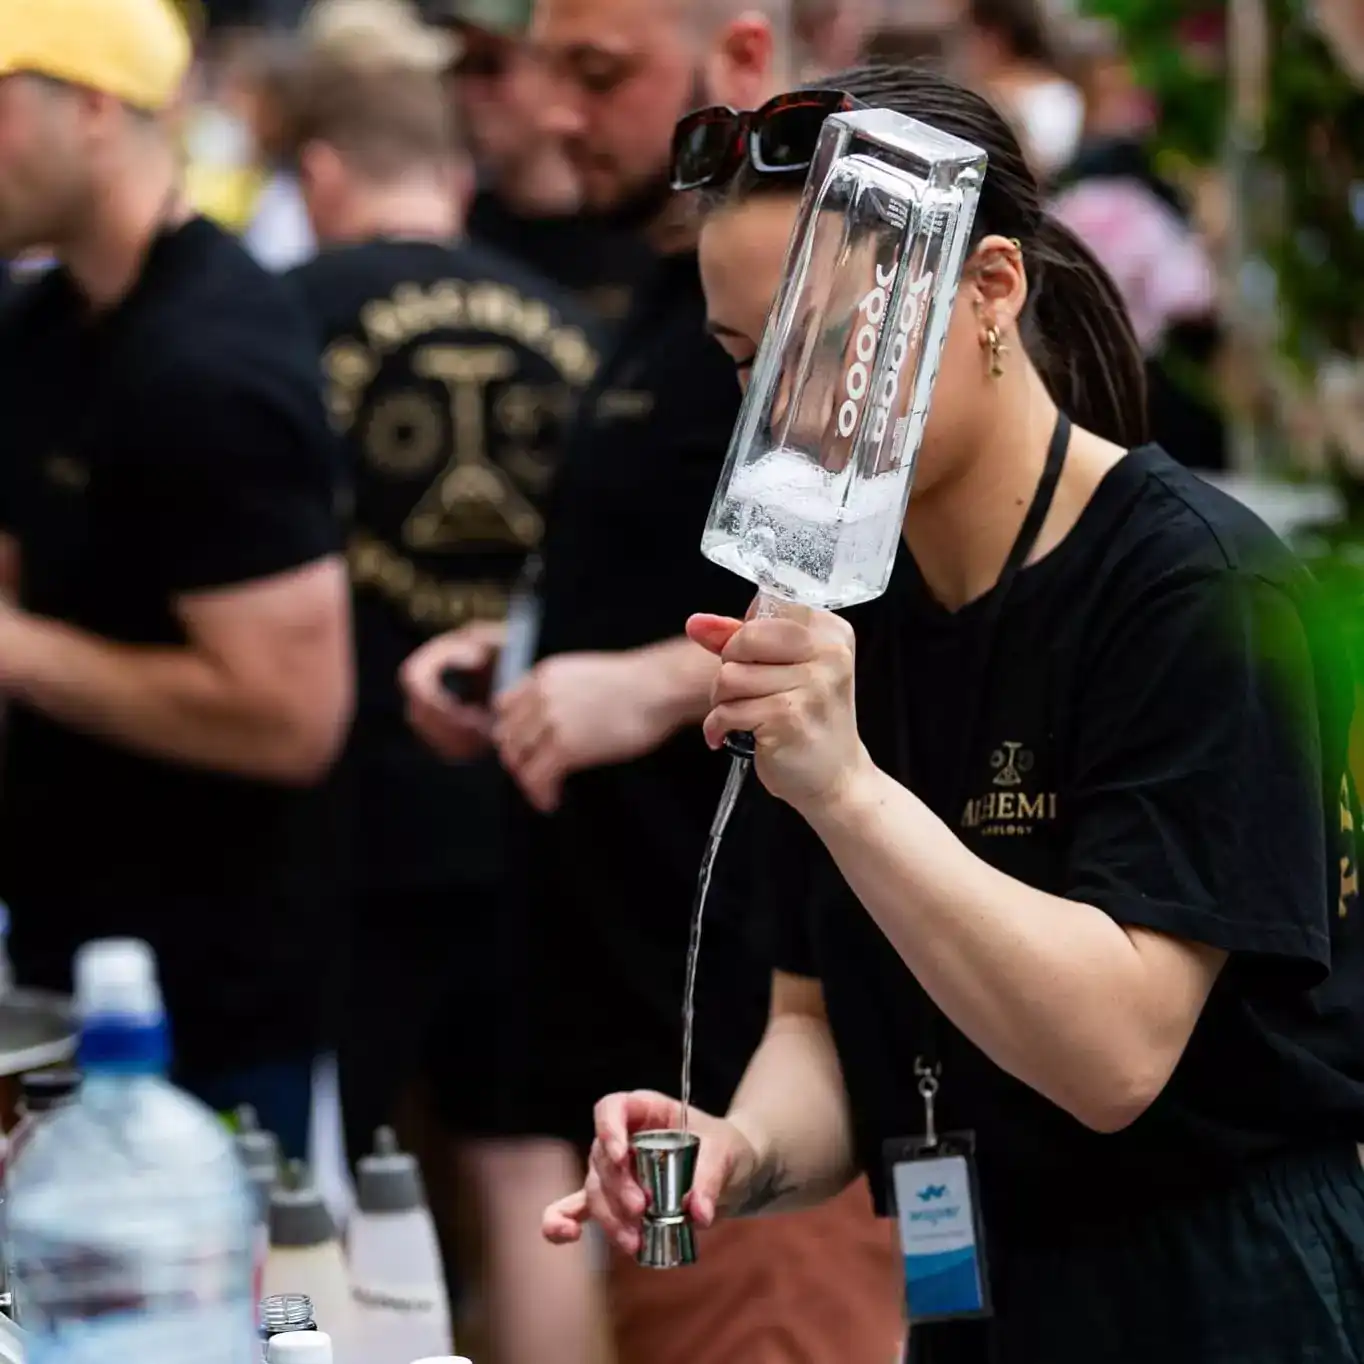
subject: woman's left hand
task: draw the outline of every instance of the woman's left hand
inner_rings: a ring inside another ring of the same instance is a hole
[[[712,709],[703,726],[707,743],[717,750],[731,731],[752,731],[756,741],[755,767],[765,788],[803,813],[835,798],[851,778],[870,763],[857,731],[854,695],[854,633],[846,621],[828,612],[810,612],[804,621],[777,617],[742,622],[726,617],[695,615],[687,622],[688,637],[723,660],[712,692]]]

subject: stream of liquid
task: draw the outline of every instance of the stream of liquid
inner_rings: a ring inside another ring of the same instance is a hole
[[[683,1043],[680,1094],[682,1109],[682,1131],[689,1131],[689,1117],[695,1010],[695,992],[706,903],[716,861],[723,837],[752,763],[748,757],[732,756],[725,785],[710,828],[697,882],[689,939],[683,1003]]]

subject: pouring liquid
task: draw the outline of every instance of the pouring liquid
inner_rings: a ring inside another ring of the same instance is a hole
[[[704,921],[704,912],[716,861],[725,832],[752,764],[751,758],[731,756],[729,772],[709,831],[698,877],[690,930],[683,1001],[683,1041],[680,1095],[682,1110],[681,1126],[684,1133],[689,1130],[689,1117],[695,1010],[695,991]]]

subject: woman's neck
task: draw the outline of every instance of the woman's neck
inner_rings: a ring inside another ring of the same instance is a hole
[[[960,470],[909,503],[902,535],[930,592],[944,607],[954,611],[988,592],[998,581],[1037,490],[1059,413],[1037,374],[1029,369],[1018,374],[1012,394],[1001,394],[992,416],[973,440],[975,454],[963,461]],[[1056,547],[1072,529],[1096,488],[1125,451],[1085,431],[1074,429],[1052,505],[1026,562],[1035,562]]]

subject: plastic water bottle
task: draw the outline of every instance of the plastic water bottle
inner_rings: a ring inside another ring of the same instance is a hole
[[[400,1151],[394,1131],[385,1127],[377,1133],[374,1153],[357,1162],[357,1213],[350,1226],[348,1244],[352,1282],[359,1312],[365,1364],[410,1364],[414,1358],[441,1358],[452,1347],[450,1314],[436,1231],[428,1208],[416,1157]]]
[[[93,943],[76,960],[77,1004],[82,1023],[79,1063],[85,1078],[79,1098],[38,1125],[12,1171],[10,1213],[16,1295],[24,1318],[31,1364],[258,1364],[260,1347],[251,1288],[251,1197],[229,1134],[210,1111],[167,1083],[168,1031],[152,953],[145,943],[121,940]]]

